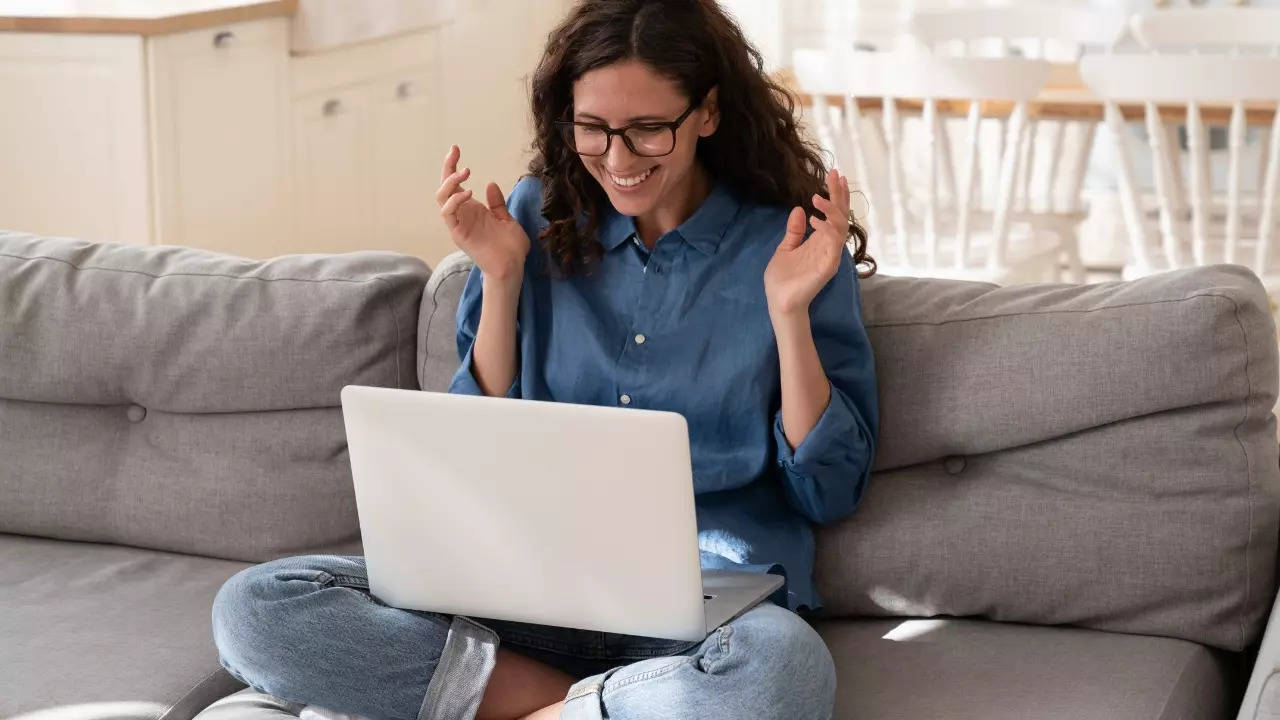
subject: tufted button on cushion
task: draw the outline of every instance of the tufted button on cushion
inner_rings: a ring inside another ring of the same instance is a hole
[[[126,414],[128,419],[132,422],[136,423],[142,421],[146,415],[146,409],[142,406],[135,404],[131,404],[127,409]]]
[[[958,474],[964,470],[966,466],[966,459],[962,456],[951,456],[944,459],[943,464],[944,468],[948,474],[954,475]]]

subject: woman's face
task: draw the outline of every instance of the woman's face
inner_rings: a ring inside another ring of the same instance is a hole
[[[718,123],[714,88],[701,106],[688,115],[676,131],[674,148],[670,154],[657,157],[640,156],[632,152],[618,135],[611,139],[607,154],[600,156],[580,156],[585,168],[603,187],[616,210],[625,215],[638,216],[650,214],[655,208],[670,205],[679,206],[682,193],[688,193],[695,166],[695,151],[699,137],[711,136]],[[691,103],[675,82],[658,74],[638,60],[626,60],[586,72],[573,85],[574,121],[603,124],[615,129],[635,124],[676,121]]]

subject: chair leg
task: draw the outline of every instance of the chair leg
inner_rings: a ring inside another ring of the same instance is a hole
[[[1086,274],[1081,255],[1078,237],[1074,230],[1067,230],[1060,235],[1061,245],[1067,257],[1068,265],[1073,283],[1082,284],[1086,282]]]

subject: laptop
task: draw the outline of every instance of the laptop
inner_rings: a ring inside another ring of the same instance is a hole
[[[779,575],[700,569],[687,422],[679,413],[348,385],[340,394],[371,594],[389,605],[402,608],[695,642],[768,597],[784,582]]]

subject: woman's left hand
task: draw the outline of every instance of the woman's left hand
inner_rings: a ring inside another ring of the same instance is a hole
[[[805,240],[805,212],[798,205],[790,213],[784,235],[764,273],[765,292],[771,315],[787,315],[807,311],[810,303],[835,274],[847,246],[850,198],[847,179],[832,168],[827,175],[828,199],[816,194],[812,197],[814,207],[827,217],[820,221],[815,214],[808,219],[815,231]]]

